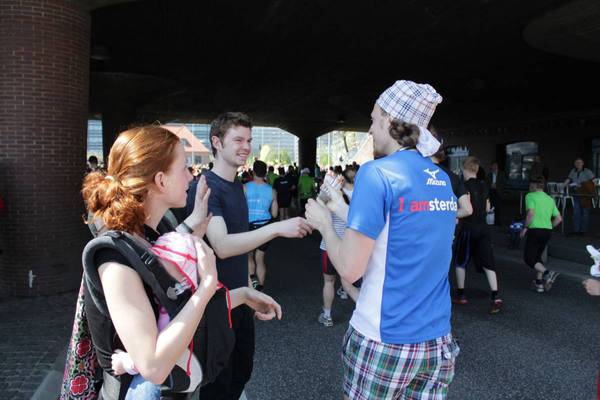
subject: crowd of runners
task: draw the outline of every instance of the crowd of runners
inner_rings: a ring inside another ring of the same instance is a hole
[[[82,292],[91,337],[103,374],[98,395],[103,399],[184,398],[199,389],[201,399],[238,399],[252,374],[255,343],[254,319],[268,320],[281,317],[281,307],[269,293],[265,253],[275,237],[300,238],[320,232],[323,307],[316,319],[326,327],[333,326],[332,309],[339,277],[338,296],[357,302],[342,345],[343,393],[348,399],[445,399],[452,381],[459,347],[451,332],[451,304],[467,305],[465,270],[470,261],[486,276],[490,289],[490,314],[498,314],[503,308],[487,217],[494,199],[489,187],[479,178],[480,162],[472,156],[463,161],[461,178],[447,167],[440,134],[427,128],[441,97],[431,85],[399,80],[383,92],[372,107],[370,133],[373,139],[374,160],[363,164],[334,167],[327,171],[311,166],[269,166],[257,159],[250,168],[245,167],[252,150],[252,121],[245,113],[226,112],[212,122],[209,136],[215,162],[195,179],[186,165],[178,137],[159,126],[136,127],[120,134],[111,150],[106,171],[94,167],[86,177],[82,191],[89,214],[88,220],[98,238],[89,244],[84,255],[85,274]],[[558,274],[545,268],[542,258],[553,228],[562,222],[553,200],[544,191],[543,178],[534,178],[525,201],[527,212],[520,235],[526,237],[524,260],[535,272],[534,289],[539,292],[549,292]],[[157,277],[147,278],[135,255],[98,244],[105,231],[120,231],[131,240],[130,247],[140,247],[140,258]],[[456,292],[451,294],[449,274],[452,265],[456,275]],[[211,331],[224,320],[223,340]],[[591,295],[600,292],[593,281],[586,285]],[[69,396],[68,370],[62,396]],[[221,304],[215,300],[222,291],[226,292]]]

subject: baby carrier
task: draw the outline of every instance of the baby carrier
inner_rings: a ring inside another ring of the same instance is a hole
[[[109,231],[91,240],[86,246],[83,253],[84,275],[78,301],[73,333],[68,350],[61,399],[93,399],[97,397],[101,384],[103,396],[119,399],[123,399],[133,376],[125,374],[117,378],[107,373],[100,377],[95,367],[97,365],[85,314],[83,295],[88,295],[102,314],[109,315],[105,300],[94,295],[102,288],[94,258],[96,251],[106,248],[114,249],[126,258],[152,292],[157,302],[151,302],[157,315],[159,304],[168,312],[170,319],[174,318],[191,296],[191,291],[179,292],[175,290],[178,282],[162,267],[154,254],[130,234],[118,231]],[[185,358],[185,362],[176,364],[168,377],[161,387],[161,397],[174,399],[187,398],[198,385],[202,386],[213,381],[227,364],[236,339],[231,326],[229,292],[221,284],[218,289],[207,305],[190,347],[190,355]],[[82,352],[82,342],[84,348],[90,351]]]

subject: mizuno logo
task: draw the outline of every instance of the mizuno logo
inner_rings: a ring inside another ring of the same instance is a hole
[[[426,185],[441,186],[446,186],[446,181],[437,179],[437,174],[438,174],[440,170],[438,169],[431,171],[428,168],[422,171],[426,173],[431,177],[427,179]]]
[[[434,170],[436,171],[430,171],[428,168],[424,170],[424,172],[431,176],[434,180],[437,180],[437,174],[439,173],[439,169]]]

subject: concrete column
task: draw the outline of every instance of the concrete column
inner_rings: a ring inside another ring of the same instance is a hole
[[[300,137],[299,142],[299,164],[300,168],[309,167],[312,171],[314,168],[316,163],[317,141],[315,137],[309,136],[304,137]]]
[[[84,209],[80,194],[81,183],[85,172],[89,74],[90,14],[75,2],[63,0],[1,0],[0,5],[0,129],[0,192],[5,199],[6,209],[0,220],[0,295],[28,296],[49,294],[72,289],[78,286],[81,274],[81,251],[90,234],[82,221]]]

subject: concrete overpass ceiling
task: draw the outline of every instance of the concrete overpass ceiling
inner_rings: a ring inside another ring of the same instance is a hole
[[[316,137],[333,129],[367,130],[372,105],[379,92],[399,78],[431,83],[445,97],[433,122],[438,127],[456,128],[491,121],[528,118],[600,108],[597,92],[600,87],[595,60],[572,58],[533,49],[523,38],[525,28],[533,21],[573,2],[562,0],[457,0],[449,3],[433,0],[409,1],[351,2],[335,0],[293,1],[258,0],[247,2],[229,0],[195,1],[152,0],[128,2],[92,10],[92,46],[102,46],[109,56],[91,60],[92,108],[104,108],[113,90],[98,81],[117,72],[120,76],[119,93],[133,101],[139,113],[162,119],[174,118],[204,121],[225,110],[244,110],[251,114],[258,125],[278,126],[300,136]],[[572,36],[568,31],[555,29],[552,36],[556,42],[569,41]],[[134,83],[128,85],[128,75],[152,81],[151,90]]]
[[[578,0],[556,8],[533,20],[524,30],[524,39],[532,46],[541,50],[574,58],[600,62],[600,3],[596,0]]]

